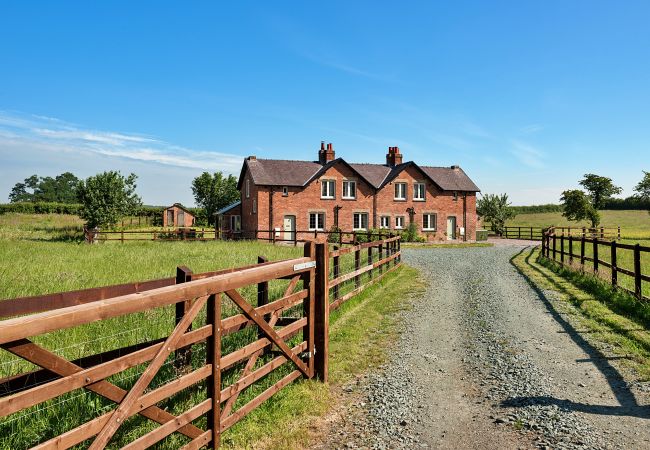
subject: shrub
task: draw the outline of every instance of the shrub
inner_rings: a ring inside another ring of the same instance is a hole
[[[335,244],[340,243],[341,238],[340,235],[341,230],[340,228],[336,226],[332,226],[329,230],[329,232],[327,240],[329,243],[333,243]]]

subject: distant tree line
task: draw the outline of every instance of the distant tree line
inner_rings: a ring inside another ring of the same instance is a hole
[[[33,175],[14,185],[9,195],[10,204],[0,204],[0,214],[9,212],[35,214],[71,214],[80,216],[90,228],[115,226],[121,218],[129,216],[152,217],[155,225],[162,225],[162,214],[165,206],[145,206],[136,192],[137,175],[133,174],[125,176],[115,171],[108,171],[81,180],[71,173],[66,172],[55,177],[44,177]],[[237,186],[237,179],[232,175],[225,176],[222,172],[209,173],[205,172],[192,181],[192,189],[198,208],[188,208],[195,216],[197,226],[214,224],[216,211],[238,200],[240,196]]]

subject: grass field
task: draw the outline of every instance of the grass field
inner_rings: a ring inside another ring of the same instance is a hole
[[[600,211],[601,217],[601,222],[600,226],[607,227],[621,226],[622,238],[632,240],[650,240],[650,215],[647,211],[629,210],[606,210]],[[590,227],[590,223],[586,222],[571,222],[562,216],[558,211],[557,213],[544,213],[520,214],[506,224],[509,226],[534,227],[535,228],[553,226]]]
[[[72,216],[8,214],[0,217],[0,299],[34,295],[173,276],[177,265],[186,265],[196,273],[256,263],[259,254],[274,260],[301,257],[304,249],[256,242],[117,242],[89,245],[69,239],[67,232],[78,228],[78,219]],[[98,322],[37,337],[35,342],[67,359],[73,359],[169,335],[174,323],[173,308],[168,307]],[[291,386],[224,435],[225,447],[248,447],[257,442],[273,442],[272,447],[291,447],[290,442],[282,439],[299,439],[295,424],[327,407],[327,393],[321,384],[308,382]],[[0,449],[26,448],[70,429],[112,408],[114,404],[84,390],[78,390],[0,420]],[[372,324],[387,324],[389,319],[378,313],[406,295],[391,295],[392,289],[414,286],[414,271],[402,268],[395,274],[389,274],[385,280],[344,305],[343,312],[359,302],[365,302],[364,313],[339,331],[337,345],[344,349],[338,357],[342,368],[332,370],[340,376],[363,367],[361,355],[351,367],[345,361],[345,356],[357,346],[364,351],[368,349],[365,343],[345,340],[366,332]],[[179,414],[206,398],[203,384],[160,404],[171,412]],[[119,447],[156,427],[138,416],[127,421],[115,440],[114,447]],[[291,368],[287,365],[246,390],[235,405],[235,410],[288,373]],[[33,370],[33,366],[5,352],[0,352],[0,378]],[[255,340],[258,333],[253,327],[223,338],[223,352],[227,353]],[[110,381],[128,390],[145,367],[139,366],[111,377]],[[157,386],[183,375],[176,370],[171,356],[151,386]],[[270,283],[270,300],[280,296],[289,281],[277,280]],[[187,439],[174,435],[162,442],[159,448],[178,448],[186,443]],[[204,346],[198,346],[193,352],[192,367],[200,367],[205,359]],[[341,257],[341,274],[351,270],[354,263],[352,254]],[[256,286],[239,291],[252,303],[256,303]],[[224,386],[236,380],[239,370],[224,374]],[[354,279],[340,285],[341,295],[354,288]],[[224,316],[234,314],[235,308],[224,304]],[[332,315],[333,324],[345,315],[338,311]],[[270,357],[260,358],[256,367],[266,364]],[[205,322],[204,313],[194,322],[196,326]],[[303,340],[299,334],[289,344],[294,345]],[[399,286],[392,286],[389,281],[395,278],[400,279]],[[364,264],[368,254],[364,251],[361,258]],[[335,368],[337,359],[333,357],[332,363]],[[268,418],[271,422],[257,423]],[[284,423],[286,428],[277,430]]]

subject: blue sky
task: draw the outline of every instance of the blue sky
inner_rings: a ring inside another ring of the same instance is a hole
[[[612,177],[628,196],[650,162],[650,2],[562,1],[530,2],[235,2],[226,6],[223,2],[0,2],[0,201],[4,201],[13,184],[34,173],[53,176],[68,169],[82,178],[110,168],[139,174],[139,192],[147,204],[193,203],[189,182],[203,170],[239,173],[242,157],[253,154],[266,158],[314,159],[321,140],[333,143],[337,154],[352,162],[384,162],[388,146],[399,146],[407,159],[426,165],[461,165],[485,193],[507,192],[515,205],[557,202],[561,191],[575,186],[583,173],[594,172]]]

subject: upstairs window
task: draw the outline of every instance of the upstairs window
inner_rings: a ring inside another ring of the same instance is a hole
[[[246,180],[245,192],[246,198],[249,198],[250,196],[250,181],[251,180],[247,179]]]
[[[459,192],[455,191],[453,193],[453,200],[456,201],[458,200],[458,193]]]
[[[414,183],[414,191],[413,200],[416,201],[425,201],[425,183]]]
[[[390,227],[390,216],[381,216],[380,219],[380,229],[389,229]]]
[[[257,201],[254,199],[252,202],[252,213],[255,214],[257,213]]]
[[[285,185],[282,189],[282,196],[287,197],[289,192],[289,188],[286,186]]]
[[[395,229],[403,229],[404,227],[404,216],[396,216],[395,219]]]
[[[407,183],[395,183],[395,194],[394,199],[397,200],[406,200]]]
[[[431,231],[435,231],[436,229],[437,215],[435,214],[423,214],[423,230]]]
[[[321,198],[326,199],[334,199],[335,197],[335,181],[333,180],[322,180],[321,183]]]
[[[309,213],[309,230],[312,231],[318,230],[319,231],[323,231],[325,228],[325,213]]]
[[[356,181],[347,180],[343,180],[343,189],[342,198],[345,199],[356,199]]]
[[[368,228],[368,213],[354,213],[353,216],[353,230],[367,230]]]

